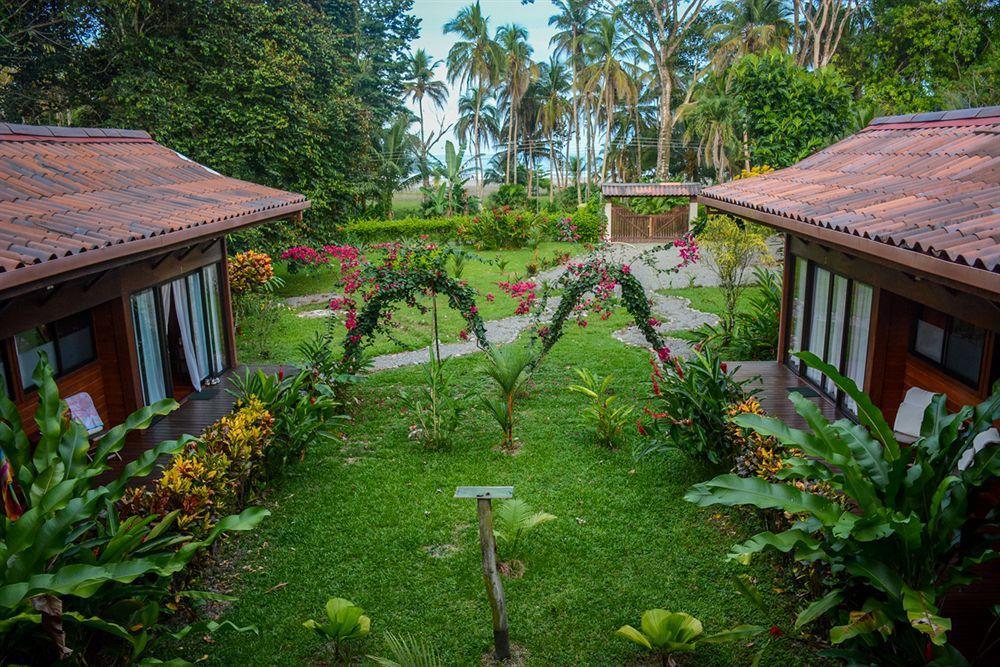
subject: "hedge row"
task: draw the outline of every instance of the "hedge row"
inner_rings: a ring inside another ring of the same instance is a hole
[[[450,218],[405,218],[389,220],[365,220],[352,222],[346,227],[345,231],[349,239],[358,243],[376,243],[393,241],[402,238],[413,238],[425,235],[438,240],[454,238],[457,228],[469,222],[469,218],[464,216],[455,216]]]

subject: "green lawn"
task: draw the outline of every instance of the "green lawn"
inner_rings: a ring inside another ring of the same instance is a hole
[[[718,315],[723,315],[725,311],[723,291],[720,287],[688,287],[684,288],[678,288],[657,290],[659,294],[685,297],[690,300],[693,308]],[[738,311],[744,311],[748,309],[750,300],[760,288],[756,286],[749,286],[741,295],[737,305]]]
[[[655,607],[686,611],[700,618],[710,633],[742,622],[770,626],[789,621],[792,603],[773,591],[785,586],[765,560],[746,568],[724,560],[728,547],[760,528],[754,514],[700,509],[682,500],[686,488],[712,473],[678,454],[635,461],[629,447],[610,452],[589,442],[580,396],[565,391],[576,365],[616,376],[615,389],[630,401],[647,392],[648,356],[644,351],[619,344],[609,334],[629,322],[621,312],[606,322],[594,321],[585,330],[574,326],[535,372],[528,396],[519,405],[516,432],[522,449],[514,456],[497,452],[498,430],[476,400],[486,387],[480,355],[451,360],[448,367],[461,392],[469,392],[468,409],[451,451],[427,452],[406,437],[411,420],[397,398],[399,389],[420,383],[423,369],[407,368],[375,374],[352,390],[353,422],[337,445],[316,443],[272,490],[265,503],[273,513],[256,533],[234,537],[220,554],[218,571],[206,582],[238,597],[220,618],[259,627],[259,636],[219,632],[209,645],[194,637],[181,648],[189,659],[205,655],[211,665],[329,664],[328,648],[301,625],[308,617],[319,618],[328,596],[345,596],[364,608],[373,621],[365,652],[383,654],[385,632],[410,633],[430,639],[448,665],[477,665],[491,643],[490,615],[483,587],[473,502],[452,499],[456,485],[513,484],[517,496],[559,517],[529,537],[524,578],[505,580],[512,641],[526,650],[531,665],[602,665],[643,664],[638,648],[613,634],[623,623],[637,624],[643,610]],[[765,638],[750,646],[746,643],[703,647],[694,665],[749,664]],[[739,572],[753,576],[772,611],[764,615],[737,594],[731,578]],[[761,664],[808,664],[811,658],[774,644]]]
[[[532,249],[503,251],[484,251],[480,255],[483,260],[492,261],[498,258],[507,263],[501,275],[496,264],[467,260],[461,277],[480,292],[479,311],[484,320],[497,319],[514,314],[516,303],[497,287],[497,282],[526,276],[526,264],[535,261]],[[297,348],[328,326],[324,318],[309,319],[297,316],[298,311],[324,308],[324,303],[292,309],[282,308],[275,315],[278,322],[263,344],[249,345],[244,336],[237,339],[240,362],[245,363],[283,363],[301,361]],[[424,347],[431,343],[431,315],[402,305],[394,316],[400,327],[392,332],[392,338],[380,335],[370,349],[371,353],[377,355]],[[302,273],[288,274],[283,265],[276,272],[286,282],[277,295],[282,297],[340,291],[336,270],[329,269],[310,274]],[[460,315],[445,304],[439,304],[439,326],[442,342],[455,342],[465,323]],[[538,250],[538,258],[548,258],[559,252],[579,253],[583,248],[572,243],[542,243]],[[484,297],[491,292],[495,298],[492,303]]]

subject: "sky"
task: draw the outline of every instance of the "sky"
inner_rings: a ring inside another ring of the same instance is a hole
[[[534,49],[533,60],[547,60],[550,53],[549,40],[555,31],[547,25],[549,16],[556,12],[550,0],[535,0],[534,4],[522,5],[520,0],[480,0],[484,14],[489,17],[489,26],[492,34],[501,24],[516,23],[526,28],[529,34],[529,43]],[[413,50],[423,48],[436,60],[445,60],[455,36],[443,34],[443,25],[457,14],[462,7],[470,4],[472,0],[414,0],[413,14],[421,19],[421,35],[412,45]],[[425,102],[425,123],[428,132],[438,129],[440,118],[446,125],[453,124],[457,119],[458,99],[461,93],[455,86],[449,85],[450,92],[447,106],[442,110],[430,109]],[[436,70],[439,79],[447,82],[447,71],[443,61]],[[444,151],[444,141],[440,141],[431,152],[440,158]],[[410,102],[409,107],[416,113],[416,105]],[[454,140],[454,136],[450,133],[445,137]]]

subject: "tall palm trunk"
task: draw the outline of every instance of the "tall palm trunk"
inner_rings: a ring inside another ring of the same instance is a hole
[[[475,160],[477,185],[477,194],[480,199],[482,198],[482,167],[481,162],[480,139],[479,125],[481,109],[482,95],[482,84],[480,80],[474,111],[474,142],[476,154]]]
[[[601,175],[601,179],[602,185],[607,179],[608,164],[610,155],[610,149],[614,112],[613,103],[611,98],[612,92],[611,86],[605,85],[605,99],[606,132]]]
[[[424,115],[423,102],[423,97],[421,96],[418,103],[419,109],[419,117],[421,144],[421,161],[422,183],[425,188],[429,188],[429,175],[427,167],[427,149],[425,135]]]
[[[593,167],[595,159],[594,136],[594,123],[593,104],[588,102],[585,111],[587,119],[587,166],[586,173],[587,177],[586,188],[586,198],[589,202],[591,194],[591,185],[593,178]]]
[[[520,139],[520,128],[519,117],[515,116],[511,121],[514,126],[513,139],[513,145],[509,146],[510,150],[512,151],[513,173],[513,183],[518,183],[518,158]]]
[[[555,138],[551,130],[549,132],[549,201],[550,205],[555,200],[555,196],[553,192],[555,184],[555,180],[557,175],[554,168],[556,163],[556,151]]]
[[[635,132],[636,154],[636,180],[637,182],[642,180],[642,157],[641,134],[640,123],[639,104],[638,97],[635,106]]]
[[[574,25],[572,43],[573,65],[573,84],[574,88],[573,101],[573,130],[575,137],[575,142],[576,164],[574,168],[578,171],[575,175],[578,207],[582,204],[582,194],[579,171],[580,163],[580,117],[579,62],[577,51],[577,42],[578,36]]]
[[[659,181],[669,181],[669,172],[671,152],[671,140],[674,123],[674,117],[670,106],[672,90],[672,80],[670,68],[665,64],[658,67],[658,73],[660,85],[660,95],[659,108],[660,124],[658,136],[656,176]]]
[[[508,131],[506,155],[506,160],[505,181],[507,184],[511,183],[511,161],[515,128],[515,107],[512,93],[508,111]]]

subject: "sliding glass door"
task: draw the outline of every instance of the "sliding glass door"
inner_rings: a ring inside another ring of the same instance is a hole
[[[179,349],[174,349],[174,354],[183,354],[191,384],[196,392],[207,378],[221,374],[227,367],[226,341],[220,291],[219,268],[214,264],[202,268],[195,272],[162,285],[144,290],[131,296],[131,304],[136,346],[144,401],[148,405],[173,393],[168,371],[171,352],[167,344],[168,326],[181,327]],[[170,338],[176,341],[178,332],[174,330]]]
[[[801,257],[789,258],[795,262],[790,334],[788,352],[807,350],[833,366],[863,389],[867,358],[873,290],[870,286],[835,273]],[[813,382],[826,394],[852,413],[857,409],[852,400],[840,393],[831,381],[814,368],[807,367],[791,357],[790,365]]]

